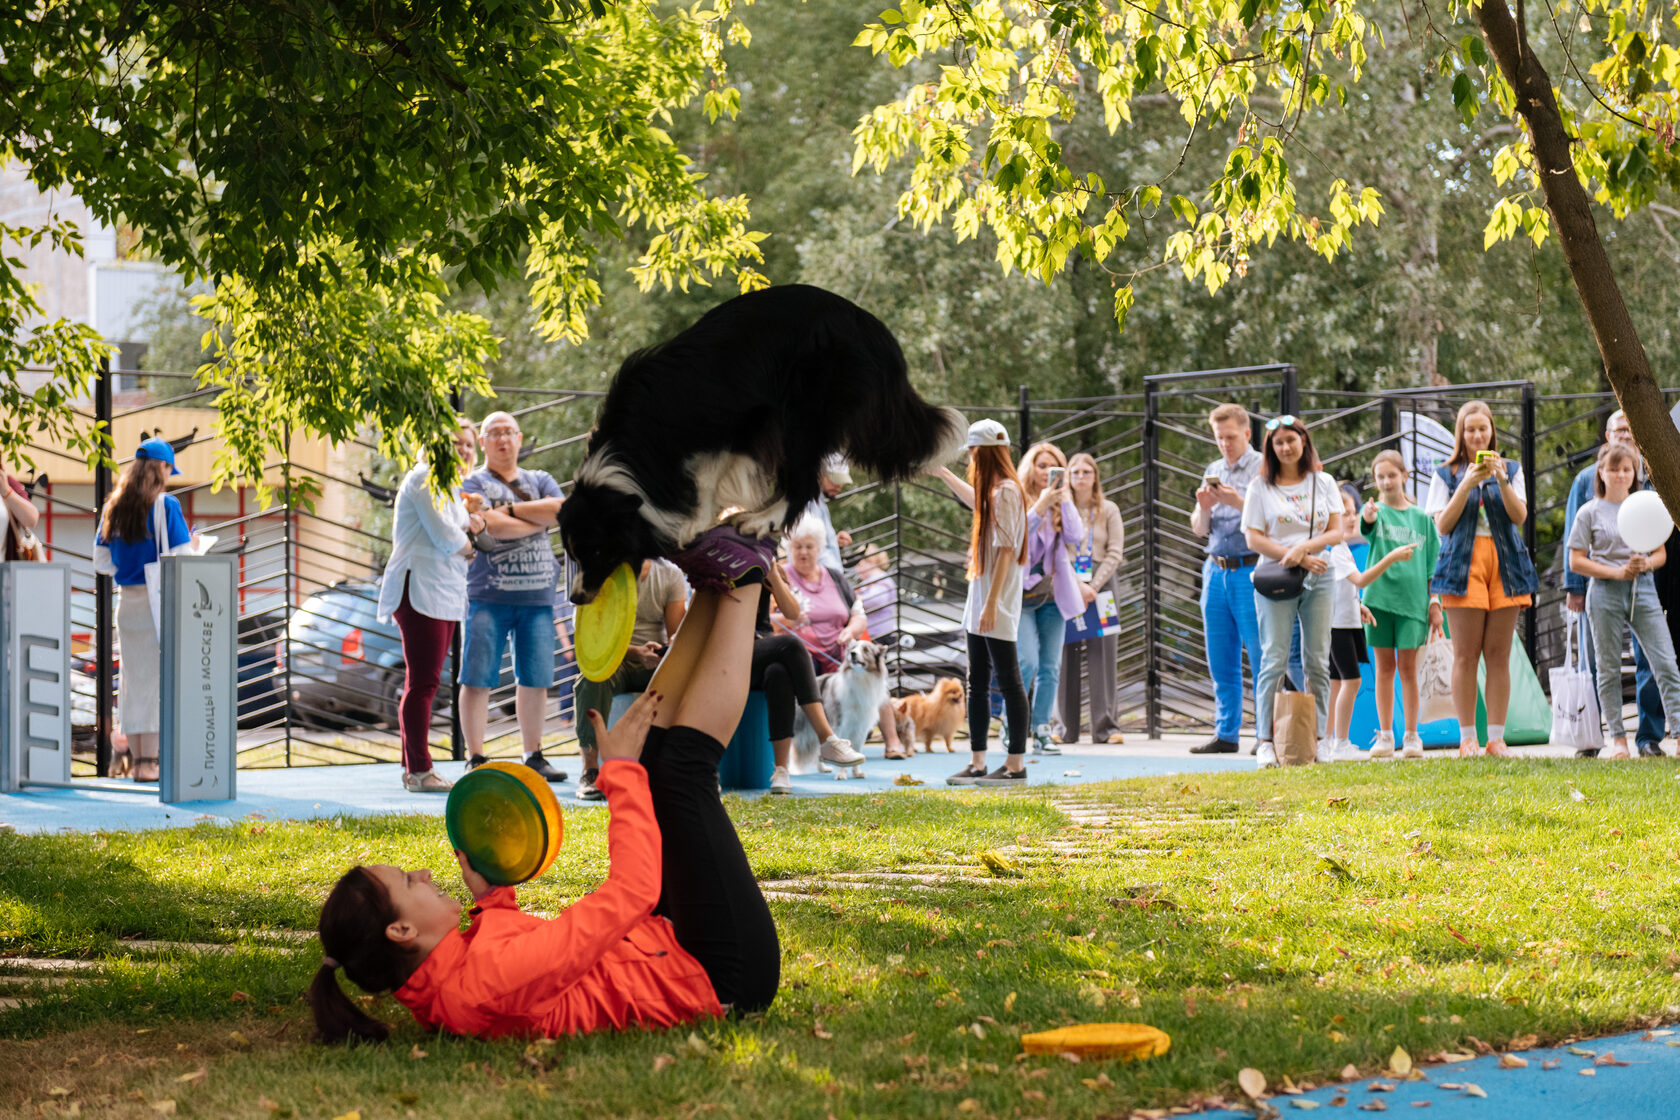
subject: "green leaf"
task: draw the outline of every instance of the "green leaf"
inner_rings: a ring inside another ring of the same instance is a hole
[[[1460,72],[1455,79],[1452,86],[1452,99],[1464,125],[1468,126],[1473,122],[1478,110],[1477,99],[1474,84],[1466,73]]]

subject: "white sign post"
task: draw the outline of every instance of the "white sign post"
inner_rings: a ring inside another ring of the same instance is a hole
[[[0,562],[0,792],[14,792],[30,784],[62,785],[70,782],[72,745],[70,689],[70,567],[65,563]]]
[[[167,802],[234,799],[237,743],[237,559],[231,555],[183,556],[162,559],[162,596],[160,750],[160,801]]]

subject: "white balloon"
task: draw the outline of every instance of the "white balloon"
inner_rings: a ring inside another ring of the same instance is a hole
[[[1673,518],[1659,495],[1654,491],[1647,490],[1634,493],[1623,502],[1618,514],[1618,529],[1623,539],[1633,551],[1645,553],[1651,552],[1666,542],[1674,527]]]

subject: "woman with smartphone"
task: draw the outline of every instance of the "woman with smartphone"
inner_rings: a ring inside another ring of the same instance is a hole
[[[1497,433],[1489,405],[1475,399],[1462,406],[1456,417],[1453,454],[1434,472],[1424,510],[1433,517],[1443,540],[1429,590],[1442,597],[1454,650],[1453,693],[1460,730],[1460,757],[1473,757],[1482,753],[1476,730],[1478,664],[1486,661],[1487,754],[1504,758],[1511,755],[1503,737],[1510,694],[1510,656],[1518,611],[1530,604],[1539,584],[1535,567],[1518,531],[1528,517],[1525,482],[1520,466],[1499,455]]]
[[[1059,754],[1050,723],[1058,698],[1066,620],[1083,615],[1084,604],[1068,550],[1084,538],[1084,526],[1069,489],[1066,455],[1053,443],[1043,442],[1030,447],[1018,467],[1028,506],[1028,558],[1023,580],[1022,612],[1017,637],[1021,676],[1031,704],[1030,736],[1035,750],[1043,755]]]

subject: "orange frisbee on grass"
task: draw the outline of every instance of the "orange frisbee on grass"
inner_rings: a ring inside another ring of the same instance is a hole
[[[1030,1054],[1055,1054],[1070,1052],[1086,1057],[1132,1060],[1157,1056],[1168,1052],[1171,1044],[1170,1036],[1155,1027],[1134,1023],[1089,1023],[1021,1036],[1023,1050]]]
[[[546,780],[525,764],[496,760],[468,772],[455,783],[448,796],[445,811],[446,830],[452,847],[466,854],[469,864],[495,886],[513,885],[530,880],[545,871],[556,859],[563,835],[563,825],[558,802]]]
[[[626,655],[636,622],[637,592],[636,574],[628,564],[622,564],[610,575],[590,602],[576,608],[574,644],[578,665],[583,676],[592,681],[604,681],[615,673]]]

